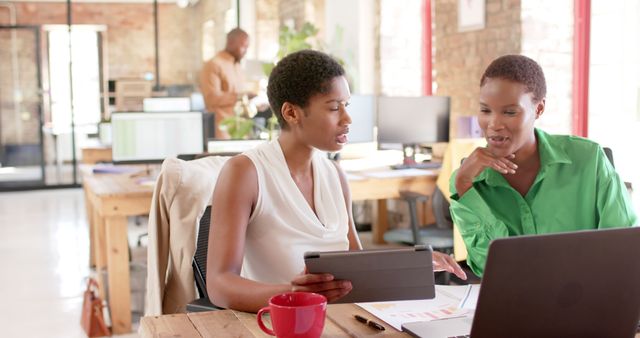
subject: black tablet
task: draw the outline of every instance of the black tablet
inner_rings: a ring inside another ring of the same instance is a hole
[[[306,266],[309,273],[330,273],[338,280],[350,280],[354,288],[349,294],[334,303],[369,302],[426,299],[431,299],[435,297],[434,275],[431,248],[423,245],[419,245],[412,248],[348,251],[316,252],[306,252],[304,256]]]

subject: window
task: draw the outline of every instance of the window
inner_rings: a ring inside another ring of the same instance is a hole
[[[380,11],[380,51],[381,93],[385,95],[408,96],[421,96],[423,92],[422,83],[423,70],[422,57],[422,10],[422,0],[382,0]]]
[[[603,145],[612,149],[617,170],[623,180],[632,182],[636,190],[640,187],[640,159],[636,149],[640,141],[638,130],[640,130],[640,3],[635,0],[593,1],[591,11],[591,31],[589,97],[589,137]],[[635,198],[636,205],[640,206],[640,199]]]
[[[72,33],[72,44],[73,114],[74,122],[77,128],[86,127],[93,130],[87,131],[94,134],[97,130],[97,125],[100,121],[101,104],[100,99],[100,63],[99,58],[98,31],[93,27],[87,27],[73,26]],[[55,26],[50,28],[48,35],[49,57],[49,71],[51,86],[51,121],[55,132],[70,132],[71,122],[71,98],[69,93],[71,89],[71,82],[69,78],[69,35],[66,26]]]

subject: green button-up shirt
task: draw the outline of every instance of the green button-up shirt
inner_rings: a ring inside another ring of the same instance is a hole
[[[626,227],[636,224],[637,218],[632,209],[626,188],[601,148],[597,143],[578,137],[562,135],[550,135],[536,128],[537,141],[540,160],[540,169],[532,186],[524,197],[511,186],[502,175],[493,169],[487,168],[474,179],[473,186],[460,198],[455,189],[455,179],[457,171],[451,176],[451,211],[454,222],[458,226],[467,248],[468,254],[467,262],[477,276],[482,276],[487,258],[489,244],[494,239],[502,237],[618,227]]]

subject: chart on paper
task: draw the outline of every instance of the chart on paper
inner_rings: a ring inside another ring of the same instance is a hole
[[[467,286],[436,286],[436,298],[428,300],[420,300],[370,303],[358,303],[358,305],[400,331],[403,323],[422,321],[427,321],[439,319],[464,316],[473,312],[467,309],[461,309],[459,305],[467,290]]]
[[[392,318],[397,318],[403,322],[432,320],[446,318],[456,314],[458,312],[459,312],[457,307],[449,305],[446,305],[439,309],[421,311],[414,309],[407,309],[406,308],[407,312],[401,312],[389,313],[388,316]],[[392,304],[390,305],[398,307],[394,310],[400,310],[407,304],[402,304],[399,306],[396,304]]]

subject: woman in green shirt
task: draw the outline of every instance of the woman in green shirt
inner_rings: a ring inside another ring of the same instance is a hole
[[[451,210],[454,221],[459,228],[468,251],[468,263],[476,275],[482,276],[490,243],[493,239],[511,236],[630,226],[635,224],[637,219],[632,209],[625,186],[597,143],[583,138],[564,135],[550,135],[534,127],[534,123],[545,111],[546,82],[541,67],[532,59],[519,55],[507,55],[494,60],[485,71],[480,82],[480,109],[478,120],[487,141],[487,146],[475,149],[451,178]]]

